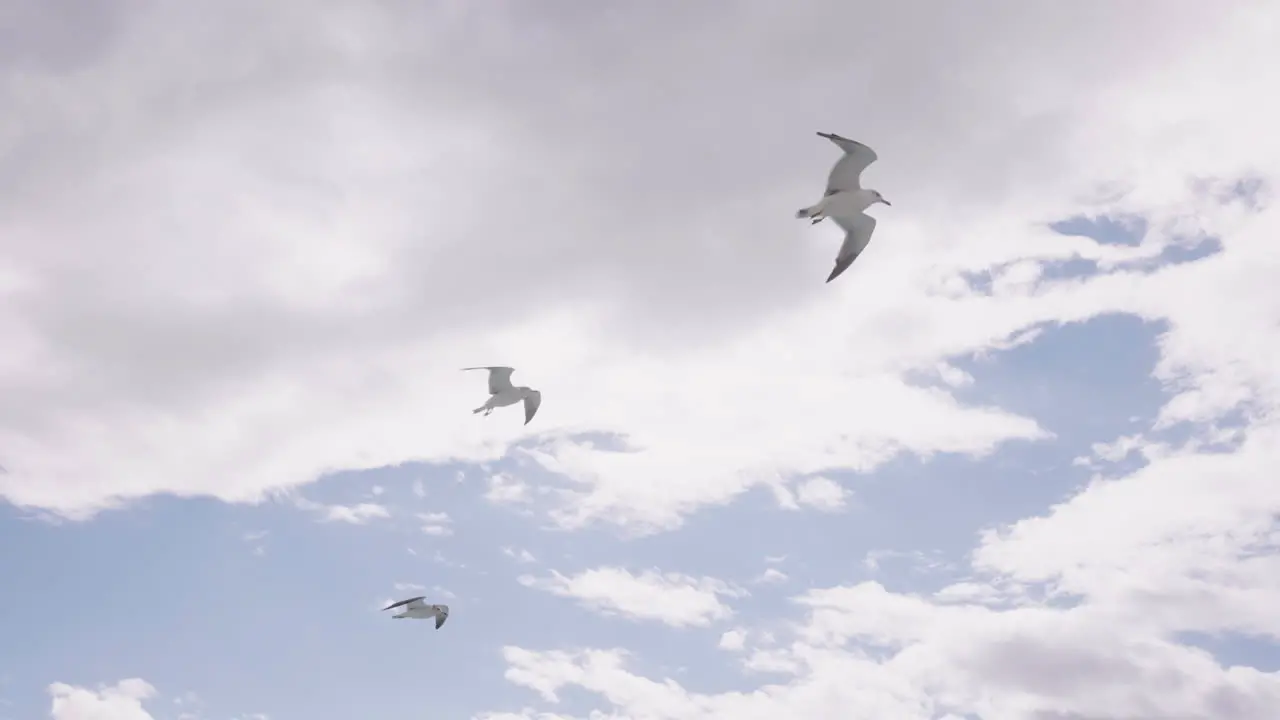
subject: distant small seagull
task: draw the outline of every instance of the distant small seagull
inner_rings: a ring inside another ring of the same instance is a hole
[[[491,396],[485,404],[473,410],[473,414],[483,412],[487,417],[494,408],[508,406],[523,401],[524,405],[526,425],[531,421],[541,404],[541,392],[522,386],[513,386],[510,379],[514,369],[510,367],[493,366],[463,368],[463,370],[489,370],[488,389]]]
[[[404,610],[399,614],[393,615],[391,619],[424,619],[435,618],[435,628],[439,629],[445,622],[449,614],[449,609],[447,605],[439,604],[428,605],[423,602],[425,595],[393,603],[382,610],[384,611],[403,606]]]
[[[861,189],[860,178],[862,171],[877,159],[876,153],[868,146],[835,134],[818,132],[819,136],[829,139],[846,153],[831,169],[824,198],[817,204],[797,211],[796,218],[812,218],[813,225],[830,216],[847,234],[838,253],[834,269],[825,282],[830,282],[846,270],[866,247],[876,225],[876,219],[862,212],[875,203],[891,205],[877,190]]]

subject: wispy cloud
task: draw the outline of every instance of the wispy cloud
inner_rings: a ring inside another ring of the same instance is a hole
[[[531,563],[536,562],[536,558],[531,552],[526,549],[518,549],[506,546],[501,549],[503,554],[522,563]]]
[[[269,535],[269,531],[263,530],[246,532],[242,535],[242,539],[245,543],[250,545],[252,554],[259,556],[266,554],[265,538]]]
[[[488,489],[484,498],[497,503],[515,503],[528,501],[530,497],[529,487],[527,483],[519,479],[503,473],[491,475],[488,482]]]
[[[444,512],[429,512],[427,513],[418,513],[417,518],[422,521],[421,531],[425,534],[435,536],[448,536],[453,534],[452,524],[452,520],[448,514]]]
[[[521,584],[563,597],[574,598],[584,606],[604,614],[615,615],[638,621],[655,621],[676,627],[702,626],[731,617],[732,609],[722,601],[721,597],[742,597],[746,592],[718,579],[646,570],[637,575],[621,567],[603,567],[568,576],[553,571],[550,577],[542,578],[526,575],[517,578]]]
[[[790,577],[781,571],[771,567],[765,570],[753,580],[755,583],[764,584],[779,584],[787,581]]]
[[[323,522],[339,522],[360,525],[365,524],[370,520],[390,517],[390,512],[385,506],[375,503],[361,503],[349,506],[336,504],[324,506],[321,510],[321,517]]]
[[[338,522],[359,525],[367,524],[370,520],[389,518],[391,514],[389,510],[384,504],[366,502],[351,505],[319,503],[298,495],[290,494],[286,496],[291,503],[299,509],[316,515],[320,522]]]
[[[851,493],[836,481],[820,476],[804,479],[795,485],[793,489],[777,483],[773,488],[775,496],[782,507],[786,509],[797,510],[803,507],[807,507],[825,512],[835,512],[845,508]]]

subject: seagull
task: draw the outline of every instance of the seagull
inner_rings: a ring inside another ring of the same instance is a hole
[[[513,386],[510,379],[514,369],[510,367],[496,366],[467,367],[462,370],[489,370],[488,389],[491,396],[485,404],[473,410],[473,414],[484,413],[487,417],[494,408],[512,405],[523,400],[526,425],[531,421],[541,404],[541,392],[522,386]]]
[[[863,144],[832,133],[817,132],[819,136],[829,139],[843,150],[844,154],[831,170],[823,199],[815,205],[797,211],[796,218],[811,218],[814,225],[829,216],[847,233],[838,253],[833,271],[827,279],[828,284],[846,270],[866,247],[876,224],[876,219],[862,212],[875,203],[891,205],[878,191],[861,187],[860,176],[864,169],[878,159],[875,151]]]
[[[428,605],[423,602],[425,595],[393,603],[382,610],[386,611],[403,605],[404,609],[400,614],[393,615],[391,619],[420,619],[435,618],[435,628],[439,629],[445,622],[449,614],[449,609],[447,605],[439,604]]]

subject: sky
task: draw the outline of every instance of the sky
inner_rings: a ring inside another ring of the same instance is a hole
[[[339,720],[357,716],[483,720],[1273,720],[1280,703],[1280,375],[1280,138],[1280,3],[1259,1],[887,2],[817,0],[614,3],[410,1],[107,0],[72,4],[0,0],[0,558],[0,720]],[[841,231],[793,218],[819,198],[837,151],[818,131],[859,139],[880,155],[862,178],[886,197],[870,246],[839,280],[826,285]],[[472,415],[487,396],[475,365],[509,365],[544,401],[528,426],[517,407]],[[447,624],[389,620],[386,603],[418,594],[452,608]]]

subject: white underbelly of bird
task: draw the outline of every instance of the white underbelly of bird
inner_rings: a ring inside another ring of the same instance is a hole
[[[809,217],[816,223],[827,217],[851,216],[861,213],[873,204],[880,202],[875,196],[860,190],[838,191],[825,197],[815,205],[799,212],[797,217]]]
[[[397,615],[393,615],[394,618],[423,619],[434,618],[437,613],[435,609],[430,606],[408,609]]]

